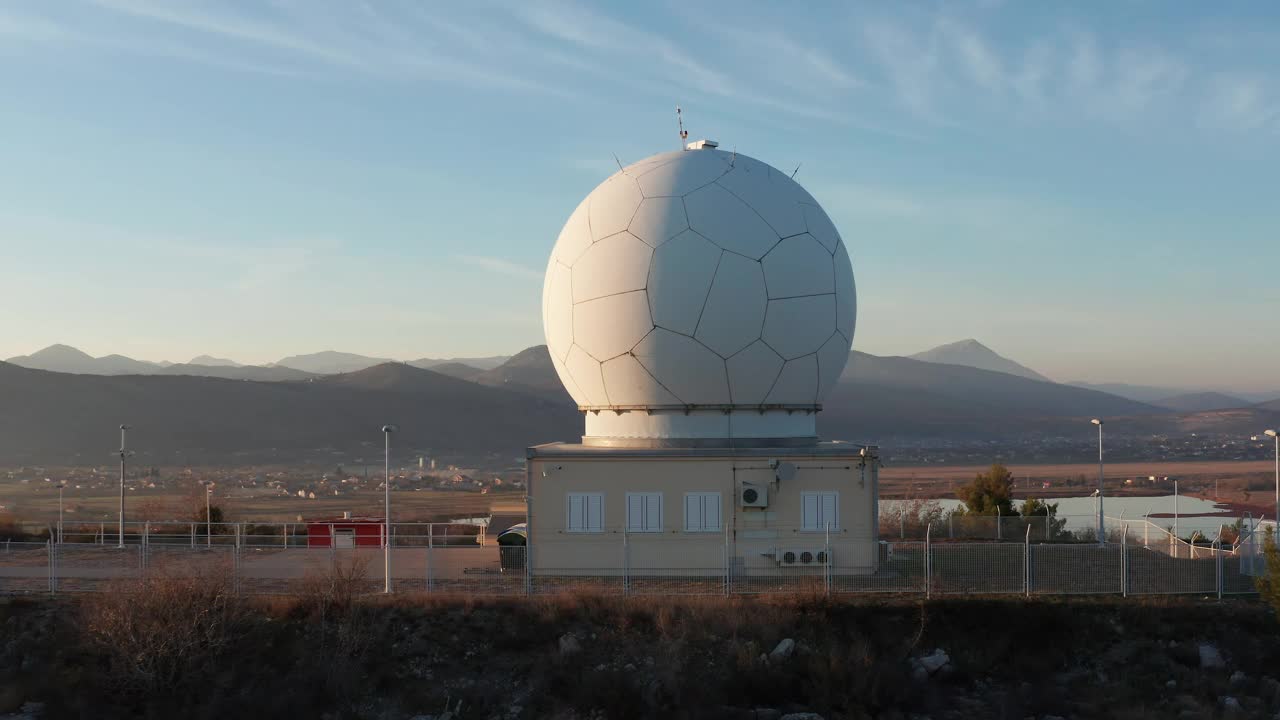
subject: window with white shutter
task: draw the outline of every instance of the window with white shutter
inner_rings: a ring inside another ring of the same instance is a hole
[[[721,494],[717,492],[692,492],[685,494],[685,515],[684,528],[686,532],[717,532],[722,530],[721,521]]]
[[[662,532],[662,493],[627,493],[627,532]]]
[[[806,531],[823,531],[827,529],[837,530],[839,526],[838,509],[838,492],[832,491],[807,491],[801,493],[802,499],[802,529]]]
[[[603,531],[603,493],[568,493],[567,532],[585,532],[598,533]]]

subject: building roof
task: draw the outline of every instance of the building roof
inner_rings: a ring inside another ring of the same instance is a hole
[[[879,456],[878,446],[836,441],[829,441],[806,446],[784,447],[746,447],[736,448],[694,447],[655,447],[633,448],[605,447],[559,442],[540,445],[527,448],[526,455],[528,459],[545,458],[577,458],[600,459],[625,458],[723,458],[738,457],[769,458],[842,457]]]
[[[380,517],[368,516],[363,516],[343,517],[342,516],[330,518],[315,518],[303,520],[307,524],[331,524],[355,523],[359,524],[374,523],[382,523],[386,520]]]

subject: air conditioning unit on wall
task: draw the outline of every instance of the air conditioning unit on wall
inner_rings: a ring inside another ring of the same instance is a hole
[[[748,483],[742,483],[739,489],[738,494],[740,505],[745,508],[763,508],[768,507],[768,490],[767,486]]]
[[[809,549],[784,548],[776,550],[775,559],[780,566],[821,566],[827,564],[828,556],[825,549]]]

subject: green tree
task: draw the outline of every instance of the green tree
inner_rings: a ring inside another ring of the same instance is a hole
[[[1013,483],[1013,473],[1001,464],[997,463],[992,465],[988,472],[978,474],[973,481],[957,490],[957,497],[964,503],[967,514],[980,515],[1015,515],[1012,505]]]
[[[1021,513],[1024,518],[1039,517],[1045,517],[1047,526],[1045,531],[1049,537],[1055,537],[1062,533],[1066,524],[1066,518],[1059,518],[1057,513],[1058,503],[1048,503],[1033,497],[1028,497],[1021,506]],[[1033,532],[1041,532],[1037,524]]]

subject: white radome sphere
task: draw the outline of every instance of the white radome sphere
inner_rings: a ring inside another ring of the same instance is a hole
[[[739,426],[763,424],[746,416],[775,412],[809,417],[798,432],[812,434],[812,416],[847,364],[855,326],[856,306],[854,278],[847,250],[829,217],[810,194],[783,172],[745,155],[707,148],[659,154],[626,167],[600,184],[582,201],[564,226],[547,265],[543,299],[544,331],[553,363],[568,392],[588,415],[588,436],[594,416],[648,415],[673,411],[687,418],[693,409],[724,417],[678,421],[688,426],[675,434],[731,437],[725,427],[736,412]],[[639,436],[672,432],[659,421],[637,418],[596,421],[600,433]],[[747,434],[793,435],[776,423]]]

